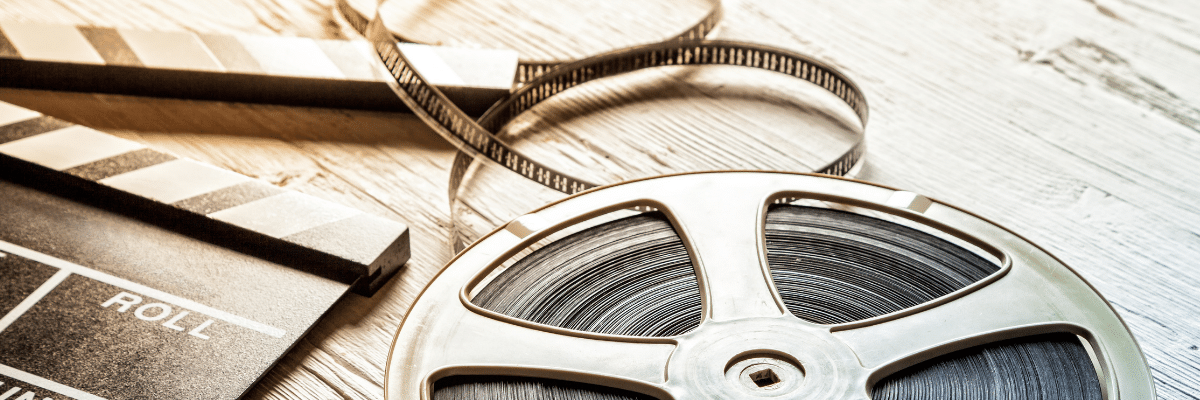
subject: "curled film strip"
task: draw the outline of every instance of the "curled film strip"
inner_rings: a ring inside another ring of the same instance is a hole
[[[587,82],[647,68],[676,65],[727,65],[762,69],[784,74],[816,84],[835,95],[853,110],[865,127],[868,111],[865,99],[855,84],[839,71],[806,56],[785,50],[741,42],[683,39],[619,50],[560,65],[556,68],[541,74],[493,106],[477,121],[455,106],[445,95],[429,84],[403,53],[396,48],[391,34],[376,13],[376,18],[367,26],[366,34],[396,82],[392,87],[409,108],[437,132],[472,157],[492,160],[510,170],[550,188],[568,194],[575,194],[598,185],[566,174],[534,160],[516,151],[495,137],[493,132],[519,114],[561,92]],[[864,137],[860,134],[848,151],[815,172],[838,175],[848,174],[860,163],[865,150]],[[452,172],[450,190],[454,194],[465,170],[461,156]]]
[[[673,37],[662,38],[666,41],[681,40],[692,40],[705,38],[716,29],[723,17],[723,9],[719,0],[709,0],[710,10],[699,20]],[[367,30],[372,19],[368,17],[378,12],[378,7],[369,10],[364,8],[369,2],[355,2],[351,0],[337,0],[335,8],[347,24],[355,30],[368,37]],[[540,75],[572,60],[552,60],[546,61],[522,60],[518,63],[515,78],[516,85],[522,85],[533,80]],[[392,31],[394,39],[404,43],[412,43],[417,42]]]
[[[397,84],[393,88],[415,113],[472,157],[482,156],[543,185],[572,195],[500,227],[459,254],[425,290],[401,326],[389,357],[387,393],[389,399],[672,398],[981,399],[1136,399],[1154,396],[1148,367],[1132,336],[1112,308],[1075,273],[1032,244],[980,218],[916,194],[831,177],[741,172],[702,173],[625,182],[581,194],[595,185],[552,169],[510,149],[491,134],[533,105],[584,82],[660,65],[734,65],[772,70],[820,85],[850,106],[865,126],[868,108],[858,88],[836,70],[791,52],[742,43],[702,40],[681,40],[634,47],[559,65],[534,77],[475,121],[460,113],[397,52],[378,14],[365,30]],[[864,150],[861,138],[849,151],[817,172],[839,176],[855,170]],[[786,204],[797,200],[816,200],[900,217],[905,223],[824,208]],[[644,212],[584,229],[591,218],[632,208]],[[452,196],[470,158],[460,157],[451,178]]]

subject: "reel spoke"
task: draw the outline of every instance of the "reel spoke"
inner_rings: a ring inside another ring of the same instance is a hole
[[[990,342],[1033,334],[1074,330],[1070,326],[1077,326],[1076,310],[1055,305],[1046,294],[1057,290],[1053,284],[1028,268],[1014,268],[1005,275],[972,291],[968,288],[964,289],[965,294],[951,295],[900,314],[833,327],[834,335],[851,347],[864,367],[890,373],[940,355]]]
[[[750,184],[722,188],[719,196],[713,193],[715,185],[697,184],[670,193],[668,198],[661,195],[654,198],[666,206],[666,211],[676,224],[696,266],[705,306],[705,319],[721,321],[757,317],[773,317],[787,314],[770,282],[763,239],[764,214],[768,197],[773,193],[760,185]]]
[[[664,382],[667,361],[676,346],[668,341],[642,342],[607,340],[603,338],[588,338],[542,330],[504,321],[465,309],[453,328],[445,342],[454,344],[422,355],[425,371],[432,372],[451,369],[450,374],[476,375],[481,374],[504,375],[564,379],[643,392],[649,387],[656,387]]]

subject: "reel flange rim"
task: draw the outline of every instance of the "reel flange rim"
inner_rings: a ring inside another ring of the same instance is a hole
[[[755,226],[761,231],[766,205],[799,197],[838,202],[896,215],[963,239],[994,255],[1008,265],[989,278],[921,306],[872,319],[837,325],[814,325],[807,331],[823,332],[849,348],[858,367],[842,362],[838,368],[858,371],[841,380],[838,398],[868,398],[870,385],[892,373],[935,356],[994,341],[1042,333],[1063,332],[1079,335],[1092,350],[1106,400],[1152,398],[1154,392],[1148,366],[1133,336],[1112,307],[1078,273],[1026,239],[981,217],[930,198],[876,184],[824,175],[752,171],[692,172],[635,180],[589,190],[549,204],[494,230],[453,258],[420,295],[396,334],[387,365],[387,399],[430,399],[435,379],[452,375],[500,374],[569,380],[604,385],[664,398],[729,396],[713,389],[715,380],[725,381],[724,373],[702,379],[703,384],[681,380],[683,366],[697,363],[676,360],[693,343],[712,339],[720,330],[756,327],[759,321],[792,319],[770,282],[759,236],[755,251],[743,251],[739,256],[759,255],[759,272],[772,300],[759,291],[754,305],[720,304],[721,293],[743,295],[736,275],[754,275],[752,265],[734,275],[703,267],[705,261],[725,257],[706,248],[703,237],[714,233],[694,218],[721,201],[741,196],[740,218],[759,212]],[[698,270],[705,310],[700,328],[680,336],[665,338],[628,337],[573,331],[507,317],[471,304],[469,294],[488,272],[521,249],[559,229],[608,212],[636,206],[655,208],[667,215],[683,239]],[[794,358],[796,352],[764,347],[741,352],[777,352]],[[592,358],[570,358],[580,348],[592,349]],[[758,193],[745,190],[701,190],[731,185],[740,189],[758,187]],[[956,320],[956,324],[930,324],[939,318]],[[697,193],[710,193],[709,200],[695,201]],[[709,360],[724,367],[731,360]],[[894,343],[896,336],[908,338],[904,343]],[[803,366],[819,361],[797,360]]]

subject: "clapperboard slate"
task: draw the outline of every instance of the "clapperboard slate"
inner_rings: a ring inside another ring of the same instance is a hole
[[[206,34],[0,21],[0,87],[223,101],[394,111],[407,108],[388,85],[396,82],[382,66],[370,44],[361,40],[322,40],[309,38]],[[511,50],[467,49],[403,43],[397,47],[427,79],[466,112],[477,116],[510,91],[517,71],[518,54]]]
[[[146,146],[0,102],[0,320],[0,400],[69,399],[182,399],[235,398],[246,392],[347,290],[370,296],[408,259],[408,230],[403,224],[274,186],[223,169],[152,150]]]

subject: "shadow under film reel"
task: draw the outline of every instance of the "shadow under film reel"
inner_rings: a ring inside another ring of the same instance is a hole
[[[892,399],[1152,399],[1151,375],[1139,348],[1115,311],[1077,274],[1037,246],[977,216],[922,196],[864,182],[816,175],[733,171],[675,175],[627,182],[577,194],[529,213],[488,234],[456,257],[424,291],[402,323],[387,364],[388,399],[711,399],[724,398]],[[577,226],[616,212],[634,214],[582,229]]]

